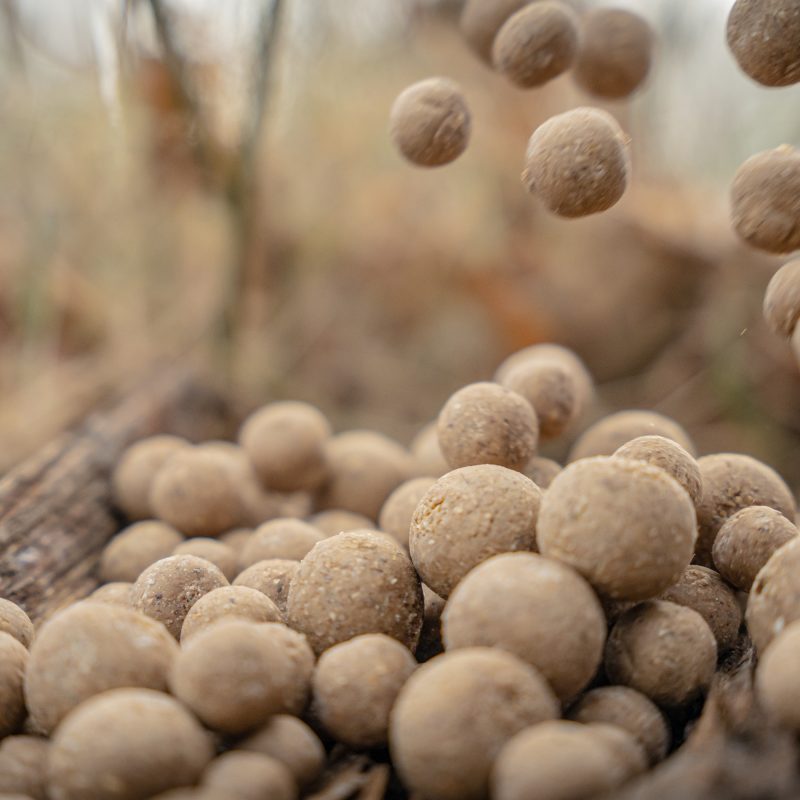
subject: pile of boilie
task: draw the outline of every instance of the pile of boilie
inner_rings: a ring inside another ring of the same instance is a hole
[[[426,800],[590,798],[634,781],[680,745],[686,718],[697,715],[724,653],[751,640],[759,655],[756,696],[774,723],[800,731],[800,550],[793,495],[776,471],[747,455],[727,453],[699,456],[681,425],[653,411],[629,410],[603,417],[575,436],[593,400],[593,382],[579,358],[561,346],[541,343],[508,357],[493,379],[460,388],[407,448],[376,431],[334,432],[322,412],[301,402],[272,402],[243,423],[238,441],[196,444],[168,435],[141,440],[126,450],[112,474],[116,503],[131,523],[108,543],[98,563],[101,585],[93,594],[33,626],[22,608],[0,601],[0,794],[42,800],[142,800],[149,797],[289,800],[315,792],[335,745],[391,762],[396,782]],[[574,439],[565,467],[539,454],[539,446],[560,436]]]

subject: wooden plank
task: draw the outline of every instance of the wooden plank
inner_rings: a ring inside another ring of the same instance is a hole
[[[220,437],[230,433],[231,413],[222,396],[189,371],[170,368],[160,370],[129,395],[107,410],[91,415],[79,427],[63,435],[5,476],[0,483],[0,595],[20,604],[35,621],[97,588],[96,565],[103,546],[123,523],[113,508],[110,480],[111,471],[123,448],[138,438],[160,432],[174,433],[195,440]]]

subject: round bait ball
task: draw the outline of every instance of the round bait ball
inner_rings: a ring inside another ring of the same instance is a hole
[[[766,648],[760,658],[755,678],[755,684],[758,697],[763,707],[778,723],[796,731],[800,730],[800,674],[797,669],[800,658],[800,622],[793,622],[780,633]]]
[[[502,749],[492,770],[491,793],[493,800],[561,800],[565,798],[588,798],[602,795],[619,785],[624,780],[625,770],[606,740],[594,733],[589,727],[562,720],[556,720],[533,726],[517,734]]]
[[[615,600],[638,600],[651,597],[675,583],[691,561],[696,537],[695,509],[688,495],[672,477],[662,470],[642,462],[619,458],[598,457],[577,461],[567,466],[555,479],[543,496],[537,529],[537,539],[540,553],[571,565],[599,591]]]
[[[145,689],[117,689],[87,700],[72,712],[56,730],[48,763],[50,796],[56,800],[143,800],[171,788],[194,784],[213,755],[210,738],[188,711],[167,694]]]
[[[207,767],[202,780],[203,786],[218,789],[240,800],[296,800],[298,795],[296,783],[289,770],[279,761],[268,756],[256,753],[230,751],[219,756]]]
[[[131,589],[131,605],[137,610],[162,623],[175,638],[179,638],[182,625],[187,613],[198,599],[214,589],[229,585],[227,579],[214,564],[192,555],[177,555],[160,560],[143,571]]]
[[[314,782],[322,772],[325,764],[326,754],[320,739],[306,723],[291,715],[277,714],[270,717],[265,725],[247,738],[237,744],[237,749],[258,753],[271,757],[284,764],[289,770],[299,787],[304,787]]]
[[[539,428],[535,411],[523,397],[497,384],[483,382],[468,385],[453,394],[445,404],[438,417],[437,428],[440,447],[447,461],[453,469],[480,464],[494,464],[521,471],[536,452]]]
[[[620,412],[604,417],[584,431],[574,444],[570,452],[569,461],[596,456],[610,456],[627,443],[640,437],[649,436],[661,436],[677,443],[693,457],[696,452],[694,445],[686,431],[674,421],[656,412],[644,410],[631,410]]]
[[[409,530],[414,512],[421,499],[436,481],[434,477],[421,477],[409,480],[397,487],[387,499],[382,508],[379,517],[379,525],[380,529],[391,535],[404,547],[408,547]]]
[[[627,137],[613,117],[604,110],[584,107],[572,110],[552,117],[537,128],[529,140],[522,180],[528,191],[536,196],[549,211],[562,217],[575,218],[605,211],[617,203],[626,190],[630,171],[630,162]]]
[[[581,401],[577,380],[568,363],[561,359],[532,358],[509,370],[503,381],[504,386],[527,400],[535,411],[539,424],[540,437],[544,440],[556,438],[568,429],[582,411]]]
[[[701,615],[690,608],[663,601],[647,601],[636,606],[623,614],[612,629],[608,639],[605,657],[606,672],[610,680],[638,690],[660,705],[671,707],[684,705],[709,686],[716,667],[717,649],[713,633]]]
[[[251,537],[254,531],[250,528],[237,528],[220,535],[218,540],[232,549],[238,558],[241,554],[244,547]]]
[[[642,85],[650,71],[652,60],[654,40],[653,32],[648,23],[640,16],[626,10],[614,8],[597,8],[589,11],[583,16],[579,51],[575,62],[574,75],[579,86],[592,95],[606,99],[617,99],[627,97]]]
[[[155,476],[163,464],[177,452],[190,446],[186,440],[175,436],[161,435],[140,440],[126,449],[112,473],[112,485],[115,502],[130,520],[145,519],[154,515],[150,500],[151,487]]]
[[[592,377],[582,360],[572,351],[560,345],[549,343],[542,343],[529,346],[517,351],[506,358],[497,369],[494,378],[497,383],[504,383],[511,371],[521,364],[531,360],[559,361],[573,374],[578,391],[580,408],[584,408],[590,404],[594,395],[594,386]]]
[[[703,482],[703,492],[701,501],[697,508],[697,517],[699,533],[697,545],[697,560],[705,565],[711,563],[711,554],[718,532],[725,521],[743,508],[758,505],[774,508],[790,520],[794,519],[796,511],[795,501],[790,490],[778,473],[766,465],[747,455],[722,453],[701,457],[698,462]]]
[[[800,81],[800,9],[794,0],[736,0],[730,12],[727,23],[727,38],[728,44],[741,69],[754,80],[766,86],[775,87],[787,86]]]
[[[203,537],[197,537],[184,541],[175,547],[172,554],[177,556],[184,555],[192,555],[205,560],[215,565],[223,574],[228,581],[233,580],[239,570],[239,562],[234,550],[219,540]]]
[[[313,406],[300,402],[280,402],[267,405],[252,414],[243,425],[239,436],[241,445],[251,461],[256,473],[265,487],[280,491],[314,490],[323,483],[327,475],[325,444],[331,435],[331,427],[325,416]]]
[[[426,425],[419,431],[410,444],[410,449],[414,463],[412,469],[414,475],[439,477],[450,470],[439,445],[436,419]]]
[[[697,461],[678,443],[660,435],[640,436],[625,444],[614,453],[615,456],[645,462],[662,469],[674,478],[687,492],[695,506],[700,502],[702,494],[702,479]]]
[[[243,586],[228,586],[213,590],[199,599],[191,608],[184,621],[181,631],[181,642],[183,643],[196,634],[222,619],[235,618],[256,622],[283,622],[282,612],[268,597],[259,591]]]
[[[569,6],[555,0],[542,0],[525,6],[505,21],[494,40],[492,50],[492,59],[495,69],[520,88],[532,88],[540,86],[560,75],[571,67],[578,50],[578,17]]]
[[[0,598],[0,632],[9,634],[27,648],[29,647],[34,637],[34,627],[30,619],[24,610],[10,600]]]
[[[417,667],[417,663],[410,651],[396,640],[381,634],[365,634],[334,646],[322,654],[315,669],[312,686],[315,711],[321,723],[336,740],[356,748],[375,747],[386,743],[388,732],[390,712],[402,687]]]
[[[408,557],[396,544],[369,532],[341,533],[322,541],[303,559],[289,589],[287,615],[290,626],[305,634],[315,652],[320,653],[336,644],[365,633],[383,633],[400,641],[413,652],[416,648],[422,624],[423,602],[420,581]]]
[[[549,487],[553,480],[562,470],[561,465],[550,459],[537,456],[529,461],[523,472],[528,477],[541,489],[543,490]]]
[[[131,602],[131,590],[134,583],[126,582],[112,582],[101,586],[89,595],[86,600],[90,601],[108,603],[130,608]]]
[[[104,549],[101,556],[99,571],[100,579],[106,582],[135,582],[143,570],[155,562],[172,554],[174,549],[184,541],[184,537],[170,525],[156,520],[149,520],[136,523],[126,528],[109,542]]]
[[[470,648],[438,656],[420,667],[405,684],[392,711],[390,722],[390,746],[393,763],[406,787],[430,800],[478,800],[487,796],[490,769],[497,755],[508,740],[524,728],[558,716],[559,706],[548,685],[535,669],[505,651],[483,648]]]
[[[240,573],[232,584],[236,586],[248,587],[261,592],[274,602],[282,614],[286,613],[287,607],[289,587],[299,568],[299,561],[279,559],[272,559],[257,562]]]
[[[600,723],[590,723],[587,727],[593,736],[605,746],[622,773],[621,783],[647,771],[648,760],[643,746],[626,730],[615,725]]]
[[[790,338],[795,330],[800,314],[800,259],[787,262],[774,274],[767,287],[763,304],[763,313],[766,321],[772,331],[781,336]]]
[[[708,624],[717,642],[718,653],[723,653],[729,650],[737,641],[743,614],[734,590],[714,571],[701,566],[691,565],[685,571],[678,582],[661,594],[660,599],[690,608],[698,612]]]
[[[408,479],[411,467],[411,458],[406,450],[389,438],[371,431],[352,431],[334,436],[329,442],[326,450],[330,471],[330,479],[317,498],[320,509],[341,509],[357,513],[375,521],[388,495],[400,484]]]
[[[28,652],[22,644],[8,633],[0,632],[0,738],[13,733],[19,728],[25,716],[25,698],[23,690],[23,685],[26,668],[29,662]]]
[[[304,636],[279,623],[257,623],[240,620],[225,620],[195,634],[184,646],[175,662],[170,679],[170,690],[210,728],[227,733],[242,733],[265,723],[269,716],[276,713],[300,713],[306,706],[315,658]]]
[[[740,166],[735,175],[731,190],[732,224],[738,235],[751,246],[772,253],[789,253],[800,248],[800,153],[789,145],[783,145],[777,149],[761,152],[751,157]]]
[[[246,568],[258,562],[270,559],[301,560],[317,543],[325,538],[325,534],[309,523],[295,519],[286,518],[272,520],[259,526],[243,549],[241,560],[242,566]]]
[[[629,732],[644,748],[652,765],[665,758],[670,742],[670,731],[664,716],[657,706],[642,693],[627,686],[605,686],[590,691],[583,695],[570,710],[568,715],[570,719],[583,723],[603,723],[616,726]]]
[[[779,548],[770,558],[757,575],[749,593],[745,617],[749,634],[758,651],[762,653],[769,643],[790,623],[800,619],[800,586],[796,577],[800,572],[800,538],[794,537],[791,541]]]
[[[423,581],[441,597],[446,598],[461,578],[477,565],[494,555],[512,551],[530,551],[536,549],[536,529],[542,493],[532,481],[520,473],[495,465],[479,465],[454,470],[437,480],[420,502],[413,516],[410,530],[409,547],[412,560]]]
[[[36,730],[49,734],[71,709],[96,694],[121,687],[139,687],[157,690],[166,690],[168,673],[179,649],[162,625],[130,609],[106,603],[81,602],[56,614],[43,625],[32,647],[25,682],[25,693],[30,718]]]
[[[467,149],[471,131],[471,115],[460,87],[453,81],[439,76],[420,81],[403,90],[395,100],[390,112],[390,134],[393,144],[406,159],[417,166],[430,167],[442,166],[455,160]]]
[[[327,537],[333,536],[339,533],[374,528],[374,521],[361,514],[340,509],[332,509],[319,512],[310,517],[309,522]]]
[[[153,481],[150,496],[150,502],[156,516],[168,523],[187,536],[215,536],[238,525],[242,515],[239,495],[229,467],[221,455],[196,448],[185,448],[176,453],[159,470]]]
[[[446,650],[476,646],[498,647],[512,653],[538,669],[562,701],[572,699],[591,681],[601,661],[607,626],[602,607],[588,583],[570,567],[538,555],[525,553],[508,553],[491,558],[475,567],[458,583],[446,604],[442,618],[443,637]]]
[[[36,800],[47,800],[46,787],[46,770],[50,744],[46,739],[21,734],[20,736],[10,736],[0,741],[0,797],[4,794],[18,794]]]
[[[712,556],[715,566],[724,579],[742,591],[749,592],[758,572],[767,562],[774,552],[798,535],[798,528],[777,510],[764,506],[750,506],[730,516],[721,527],[714,541]]]
[[[531,0],[493,0],[489,2],[485,0],[467,0],[463,8],[460,19],[460,29],[467,43],[476,55],[487,64],[492,64],[492,46],[498,32],[508,18],[527,4]]]

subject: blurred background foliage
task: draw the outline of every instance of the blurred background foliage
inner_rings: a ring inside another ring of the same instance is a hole
[[[768,333],[759,315],[764,286],[779,262],[737,244],[727,220],[727,187],[738,163],[757,150],[800,140],[797,89],[763,90],[740,75],[724,45],[724,21],[730,2],[676,0],[616,2],[647,15],[660,34],[657,65],[646,87],[631,103],[607,105],[632,135],[636,180],[621,204],[604,215],[567,223],[550,217],[521,188],[519,177],[525,145],[533,127],[554,113],[589,102],[566,76],[535,92],[516,91],[474,59],[458,36],[456,0],[283,0],[271,62],[264,59],[271,0],[171,0],[154,5],[166,12],[182,74],[169,61],[147,0],[4,0],[0,40],[0,467],[8,467],[120,387],[130,386],[162,358],[194,359],[226,380],[242,410],[271,398],[296,397],[318,403],[340,426],[377,427],[407,441],[458,385],[489,376],[506,353],[535,341],[558,341],[578,350],[602,385],[595,416],[615,408],[653,407],[687,425],[703,451],[751,451],[799,483],[800,386],[791,347]],[[473,115],[473,137],[466,155],[443,170],[417,170],[400,161],[387,139],[387,112],[396,94],[410,82],[435,74],[449,75],[464,87]],[[234,331],[219,326],[225,308],[233,309]]]

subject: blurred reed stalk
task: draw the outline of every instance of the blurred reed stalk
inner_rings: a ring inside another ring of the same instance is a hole
[[[220,369],[231,389],[235,389],[237,356],[242,335],[248,326],[246,296],[254,275],[266,257],[266,242],[260,233],[263,191],[260,179],[264,172],[259,156],[268,103],[283,8],[283,0],[265,0],[256,29],[256,58],[253,68],[250,95],[246,104],[238,146],[232,154],[223,151],[213,134],[191,76],[191,71],[175,40],[168,13],[162,0],[148,0],[163,53],[164,64],[177,90],[190,130],[189,144],[205,189],[223,200],[229,212],[233,234],[232,260],[227,272],[226,293],[214,326],[213,336]]]

